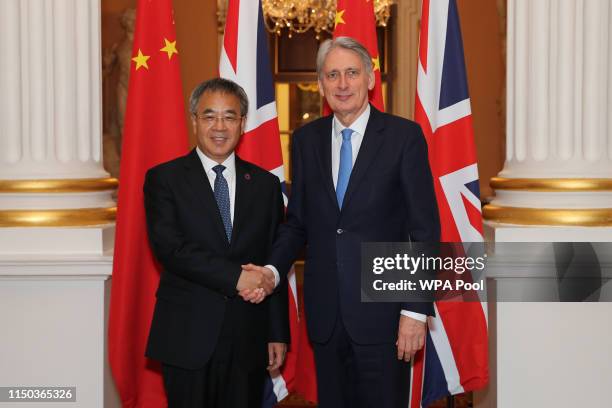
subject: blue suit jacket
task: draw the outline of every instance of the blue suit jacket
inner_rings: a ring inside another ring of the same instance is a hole
[[[362,242],[392,242],[407,241],[438,242],[440,231],[438,212],[425,139],[418,124],[402,118],[383,113],[372,107],[364,137],[351,175],[342,210],[338,206],[332,177],[331,148],[332,115],[312,122],[295,131],[292,140],[292,188],[287,213],[287,222],[279,228],[269,263],[277,267],[282,277],[286,274],[305,243],[306,257],[304,276],[304,298],[308,331],[311,340],[322,343],[329,339],[339,314],[348,333],[354,341],[361,344],[394,343],[396,339],[401,308],[433,316],[432,303],[361,303],[360,255]]]

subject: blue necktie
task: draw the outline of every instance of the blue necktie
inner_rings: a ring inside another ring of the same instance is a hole
[[[214,186],[214,194],[221,216],[228,241],[231,242],[232,226],[231,220],[229,190],[227,182],[222,173],[226,167],[222,165],[217,165],[212,168],[216,175]]]
[[[352,169],[352,152],[351,137],[353,130],[349,128],[346,128],[341,131],[343,141],[341,146],[338,176],[336,190],[336,194],[339,207],[342,208],[344,196],[346,192]]]

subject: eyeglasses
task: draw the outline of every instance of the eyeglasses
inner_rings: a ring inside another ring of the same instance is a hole
[[[228,126],[234,126],[238,124],[243,117],[243,116],[232,115],[230,114],[222,115],[218,116],[213,114],[207,114],[194,114],[195,117],[203,123],[209,126],[211,126],[216,123],[217,120],[219,120],[224,124]]]

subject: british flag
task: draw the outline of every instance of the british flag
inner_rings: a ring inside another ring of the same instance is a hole
[[[224,36],[219,68],[220,76],[234,81],[242,86],[247,94],[249,101],[248,115],[244,134],[237,148],[237,154],[243,159],[253,163],[269,171],[278,177],[285,193],[284,172],[273,80],[271,72],[266,31],[260,2],[252,0],[229,0]],[[263,406],[271,407],[287,396],[293,385],[295,374],[298,348],[296,343],[300,337],[298,333],[299,328],[297,308],[297,292],[295,275],[292,270],[288,276],[289,284],[289,312],[292,343],[289,348],[285,363],[280,372],[271,373],[266,383]]]
[[[447,242],[479,242],[483,241],[477,160],[472,125],[471,111],[460,26],[455,0],[423,0],[418,66],[415,120],[421,125],[428,143],[430,164],[433,174],[441,221],[441,240]],[[411,408],[423,407],[440,398],[481,388],[488,383],[488,349],[486,304],[477,302],[435,302],[436,317],[430,320],[425,348],[415,357],[411,382]]]

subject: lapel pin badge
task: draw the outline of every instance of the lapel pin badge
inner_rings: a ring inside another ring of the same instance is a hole
[[[251,175],[248,173],[247,172],[244,176],[245,180],[249,181],[251,179]]]

